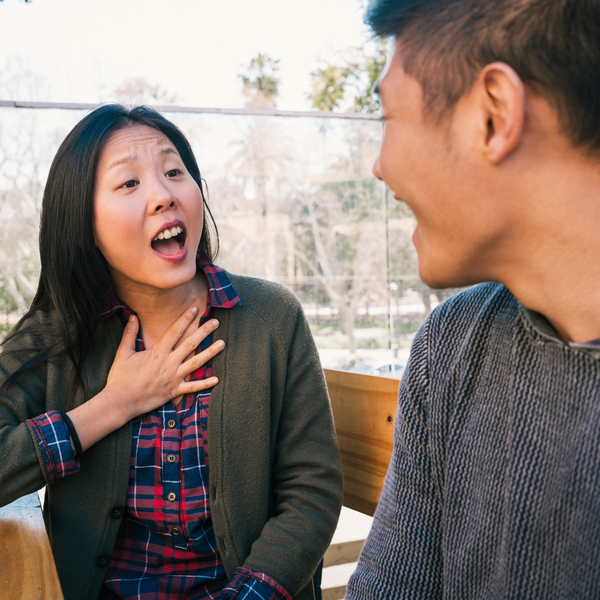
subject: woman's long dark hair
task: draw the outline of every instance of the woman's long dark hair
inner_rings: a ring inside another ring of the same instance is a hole
[[[71,399],[82,377],[84,359],[91,349],[95,333],[99,324],[102,304],[112,284],[106,261],[95,244],[93,226],[95,180],[98,162],[105,143],[114,132],[135,125],[143,125],[160,131],[171,141],[179,153],[186,168],[200,189],[204,206],[203,230],[197,251],[198,258],[212,262],[218,251],[218,237],[215,223],[207,204],[200,172],[190,144],[180,130],[158,112],[145,106],[128,109],[116,103],[99,107],[81,120],[63,141],[52,163],[43,195],[39,241],[41,270],[38,288],[30,308],[15,326],[0,346],[5,346],[9,341],[27,334],[44,341],[34,348],[19,348],[19,352],[34,352],[33,356],[6,380],[2,387],[8,386],[25,372],[57,354],[66,353],[74,365],[77,375],[71,395]],[[43,325],[29,317],[41,311],[47,315]],[[215,246],[210,239],[214,236]]]

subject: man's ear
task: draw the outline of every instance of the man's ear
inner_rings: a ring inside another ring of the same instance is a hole
[[[485,66],[480,73],[476,83],[481,92],[480,97],[483,104],[482,113],[487,120],[487,129],[484,144],[484,151],[489,161],[497,165],[516,148],[522,136],[525,117],[526,95],[524,85],[517,73],[507,64],[500,62],[494,62]]]

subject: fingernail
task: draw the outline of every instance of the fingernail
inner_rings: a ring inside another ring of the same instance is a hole
[[[216,329],[218,327],[219,323],[219,321],[215,319],[212,319],[209,324],[212,329]]]
[[[225,342],[222,340],[217,340],[219,341],[215,342],[215,345],[219,350],[224,348],[225,346]]]
[[[128,318],[129,322],[134,322],[135,320],[135,315],[131,314],[133,315],[130,315],[129,320]]]
[[[196,315],[198,311],[198,307],[194,306],[192,307],[190,308],[192,309],[190,309],[193,315]]]

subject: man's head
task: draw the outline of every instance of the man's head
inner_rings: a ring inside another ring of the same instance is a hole
[[[482,68],[492,62],[503,62],[513,67],[526,87],[547,100],[557,111],[564,131],[575,145],[580,145],[600,153],[600,4],[597,0],[374,0],[367,13],[366,21],[378,36],[395,36],[399,43],[405,72],[415,77],[422,87],[425,107],[430,115],[441,118],[471,86]]]
[[[377,35],[394,35],[397,41],[380,86],[385,133],[375,172],[414,212],[419,224],[414,237],[423,279],[434,287],[465,285],[492,278],[507,283],[504,271],[514,266],[517,247],[522,256],[530,231],[541,231],[549,225],[540,220],[544,210],[536,210],[537,195],[556,174],[556,164],[568,164],[567,156],[596,161],[600,155],[600,27],[600,2],[595,0],[374,0],[367,13],[367,21]]]

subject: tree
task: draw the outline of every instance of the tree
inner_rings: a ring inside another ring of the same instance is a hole
[[[322,61],[321,65],[311,73],[311,90],[308,94],[308,99],[312,102],[312,107],[318,110],[331,111],[341,108],[345,102],[349,111],[371,113],[379,111],[379,101],[375,92],[375,86],[385,65],[389,44],[389,40],[379,40],[375,44],[373,53],[368,53],[364,48],[352,48],[340,54],[331,62]]]
[[[373,201],[377,194],[374,180],[361,180],[327,184],[308,189],[301,199],[304,210],[300,223],[304,224],[304,248],[296,247],[296,255],[308,268],[309,273],[317,279],[331,302],[337,309],[341,328],[346,337],[349,351],[353,354],[356,350],[354,330],[358,312],[385,281],[385,251],[381,243],[384,238],[384,224],[381,215],[381,204]]]
[[[144,78],[139,77],[128,79],[114,90],[114,94],[120,103],[131,106],[148,105],[173,105],[179,101],[179,97],[175,94],[169,92],[158,84],[151,84]]]
[[[273,59],[267,54],[258,53],[245,68],[245,73],[239,75],[243,85],[242,93],[246,98],[245,106],[249,108],[275,108],[278,95],[280,82],[279,74],[279,59]]]
[[[0,308],[8,325],[14,323],[17,315],[23,313],[30,304],[34,295],[40,267],[37,244],[43,175],[47,167],[47,158],[55,144],[53,133],[44,128],[43,115],[33,111],[21,111],[10,108],[3,108],[0,123]],[[35,100],[48,89],[47,81],[36,75],[17,57],[7,57],[0,72],[0,97]]]
[[[221,202],[216,214],[223,225],[221,231],[223,246],[231,249],[228,258],[235,258],[235,269],[253,273],[271,279],[277,279],[282,270],[288,276],[293,276],[293,231],[281,199],[287,195],[282,186],[285,172],[290,162],[286,134],[273,120],[263,117],[249,117],[241,131],[242,135],[231,145],[236,151],[226,165],[227,180],[221,183],[222,189],[236,190]],[[242,92],[246,99],[246,107],[259,108],[274,108],[279,91],[279,61],[259,52],[238,76],[243,86]]]

